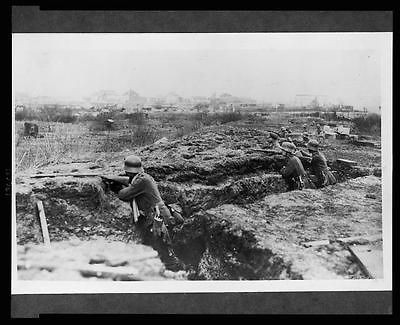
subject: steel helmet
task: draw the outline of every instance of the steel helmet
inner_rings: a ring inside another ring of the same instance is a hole
[[[135,155],[131,155],[127,157],[126,158],[124,162],[124,169],[126,172],[137,173],[143,172],[142,162],[141,161],[140,157],[139,157]]]
[[[275,140],[279,138],[279,136],[277,134],[270,132],[269,135],[272,139],[276,139]]]
[[[293,143],[289,142],[283,142],[281,146],[281,149],[285,151],[286,152],[293,154],[296,152],[296,147]]]
[[[312,139],[314,140],[310,140],[307,145],[307,148],[311,151],[318,151],[319,144],[316,140]]]

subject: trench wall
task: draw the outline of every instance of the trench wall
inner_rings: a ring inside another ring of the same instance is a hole
[[[184,210],[185,223],[173,233],[175,248],[180,258],[195,271],[195,278],[202,279],[295,279],[302,276],[291,269],[291,263],[268,249],[256,246],[253,230],[246,230],[243,223],[228,227],[218,219],[206,212],[211,209],[226,204],[243,207],[269,195],[285,192],[285,183],[277,172],[286,163],[282,156],[267,157],[266,156],[227,161],[214,165],[212,169],[201,166],[194,167],[188,163],[183,166],[170,166],[160,165],[147,170],[159,183],[160,192],[166,203],[178,203]],[[19,184],[16,192],[17,228],[18,244],[43,241],[36,213],[36,200],[42,200],[46,214],[51,241],[58,241],[73,238],[88,239],[101,237],[124,241],[136,240],[129,205],[119,200],[113,192],[106,188],[99,178],[68,178],[44,179],[30,183]],[[379,175],[381,170],[349,166],[329,161],[330,167],[334,170],[340,182],[353,178],[374,174]]]

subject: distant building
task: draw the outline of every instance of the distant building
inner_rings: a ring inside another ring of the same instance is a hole
[[[183,98],[175,93],[171,92],[172,93],[167,94],[164,99],[164,102],[168,104],[177,104],[183,102]]]
[[[195,111],[199,112],[206,113],[210,112],[211,108],[209,104],[205,103],[199,103],[197,104],[193,107]]]
[[[164,98],[160,97],[150,97],[149,99],[148,97],[147,104],[155,106],[153,105],[161,105],[165,104],[165,102]]]
[[[194,96],[190,98],[192,99],[191,100],[192,104],[205,103],[209,103],[209,99],[207,97],[203,96]]]
[[[210,101],[219,109],[227,112],[242,111],[250,111],[256,109],[257,105],[256,100],[249,98],[233,96],[228,93],[224,93],[217,97],[213,96]]]
[[[340,111],[351,112],[355,111],[354,110],[353,106],[347,105],[343,105],[340,107]]]
[[[276,112],[277,111],[284,111],[285,109],[285,104],[281,103],[279,103],[275,105]]]
[[[317,109],[321,107],[321,106],[316,96],[310,103],[308,106],[309,109]]]
[[[336,114],[336,116],[341,117],[352,119],[353,118],[366,116],[369,113],[362,111],[337,111]]]
[[[124,95],[126,99],[123,104],[126,111],[128,113],[141,110],[147,103],[147,98],[145,97],[140,96],[138,93],[133,90],[129,90],[128,92],[124,93]]]
[[[115,91],[111,90],[101,90],[92,95],[92,102],[94,102],[100,104],[109,104],[121,102],[123,100],[122,96],[119,96]]]

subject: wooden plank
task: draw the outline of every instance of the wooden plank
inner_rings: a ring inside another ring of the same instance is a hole
[[[356,165],[357,163],[357,162],[345,159],[337,159],[337,163],[338,162],[350,165]]]
[[[365,241],[366,242],[371,242],[379,240],[382,240],[382,235],[380,234],[375,234],[377,235],[365,236],[358,236],[343,238],[339,238],[335,240],[337,241],[349,244],[353,242]]]
[[[350,252],[356,259],[361,268],[366,275],[370,278],[376,279],[379,278],[383,278],[383,252],[381,247],[370,245],[357,245],[353,246],[348,246],[348,249]]]
[[[339,238],[332,240],[320,240],[316,241],[304,242],[302,244],[303,246],[308,247],[322,246],[330,244],[334,242],[339,242],[348,244],[360,242],[366,243],[364,242],[371,242],[379,240],[382,240],[382,235],[380,234],[375,234],[377,235],[365,236],[358,236],[343,238]]]
[[[36,178],[61,177],[73,176],[74,177],[89,177],[93,176],[94,177],[102,175],[100,174],[96,174],[78,173],[55,173],[53,174],[35,174],[30,176],[30,178]]]
[[[37,205],[40,221],[42,232],[44,243],[46,246],[50,246],[50,240],[48,230],[47,223],[45,215],[43,206],[42,201],[37,201]]]

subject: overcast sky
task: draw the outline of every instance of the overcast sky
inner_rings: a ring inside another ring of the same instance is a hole
[[[294,103],[296,94],[309,94],[334,103],[340,102],[358,107],[364,106],[374,111],[381,103],[382,74],[387,70],[387,61],[382,60],[386,51],[391,51],[391,35],[387,33],[305,33],[243,34],[13,34],[13,84],[15,92],[25,92],[35,96],[42,95],[80,99],[102,89],[114,90],[120,93],[132,89],[144,96],[160,96],[172,92],[185,96],[220,94],[224,92],[270,102]]]

